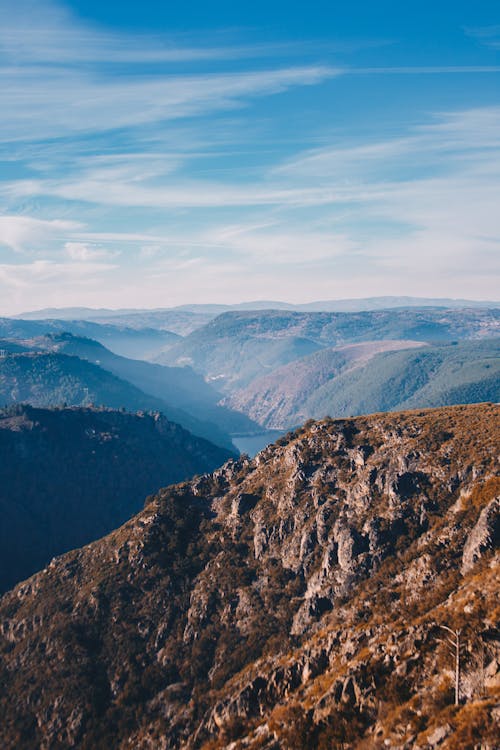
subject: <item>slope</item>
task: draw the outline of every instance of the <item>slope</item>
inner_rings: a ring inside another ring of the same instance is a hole
[[[114,352],[123,356],[144,359],[155,355],[179,340],[179,336],[173,332],[151,328],[135,328],[107,322],[100,323],[82,320],[59,320],[55,319],[41,320],[27,320],[8,318],[0,318],[0,337],[12,339],[27,339],[53,333],[70,332],[77,336],[82,336],[96,340],[106,346]]]
[[[267,376],[258,379],[225,400],[226,404],[244,412],[264,426],[271,428],[289,428],[309,418],[320,418],[325,415],[342,416],[380,411],[500,400],[500,339],[487,339],[446,345],[408,348],[410,342],[374,342],[324,350],[279,369]]]
[[[96,341],[67,333],[50,335],[33,341],[33,346],[78,357],[94,363],[123,379],[150,395],[161,399],[172,407],[184,410],[197,419],[214,422],[224,432],[240,432],[256,430],[257,426],[247,416],[224,407],[219,406],[220,394],[190,367],[169,367],[144,361],[126,358],[115,354]]]
[[[379,352],[425,346],[421,342],[401,341],[376,341],[324,349],[274,370],[271,374],[260,377],[252,381],[248,386],[237,391],[226,398],[224,402],[236,409],[243,411],[263,426],[288,429],[303,422],[312,416],[305,407],[308,402],[323,385],[333,383],[342,373],[361,368],[373,359]],[[330,413],[327,402],[323,415]]]
[[[116,376],[99,366],[84,359],[62,353],[29,351],[17,354],[10,354],[0,359],[0,404],[6,405],[25,402],[37,406],[85,405],[94,404],[131,411],[146,410],[160,411],[172,421],[176,422],[195,434],[230,450],[234,449],[229,435],[215,424],[198,419],[185,411],[171,406],[162,399],[145,393],[130,383]]]
[[[46,569],[0,600],[2,685],[0,739],[5,750],[44,747],[167,749],[171,748],[294,749],[427,747],[437,731],[443,750],[471,750],[478,741],[493,746],[499,668],[494,653],[500,614],[498,606],[499,482],[496,478],[500,406],[480,405],[311,423],[250,460],[231,462],[212,474],[159,492],[139,515],[106,538],[56,560]],[[453,660],[441,638],[440,625],[464,629],[461,704],[453,707]],[[484,644],[479,681],[475,660]]]
[[[159,415],[133,415],[115,411],[88,409],[38,409],[27,406],[17,406],[0,411],[0,513],[3,521],[0,527],[0,592],[5,590],[47,564],[53,556],[92,541],[120,525],[141,508],[144,498],[163,484],[177,481],[214,469],[230,457],[230,453],[190,434]]]
[[[451,405],[455,403],[473,403],[487,400],[500,401],[500,338],[478,342],[465,342],[460,344],[397,352],[389,352],[380,354],[364,367],[341,376],[322,387],[306,401],[304,408],[311,416],[327,412],[340,416],[387,410],[395,410],[407,408]]]
[[[385,340],[407,340],[427,342],[440,342],[468,339],[480,339],[498,335],[500,328],[500,309],[485,310],[481,309],[460,310],[404,309],[353,313],[303,313],[286,311],[232,312],[223,314],[174,345],[157,359],[164,364],[188,364],[218,384],[225,393],[230,393],[249,384],[252,380],[322,348],[336,347],[352,343]]]

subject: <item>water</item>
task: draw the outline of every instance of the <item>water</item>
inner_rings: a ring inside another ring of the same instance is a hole
[[[245,435],[234,437],[232,437],[232,441],[239,451],[253,457],[264,448],[275,441],[281,436],[286,433],[286,431],[274,430],[270,430],[254,435]]]

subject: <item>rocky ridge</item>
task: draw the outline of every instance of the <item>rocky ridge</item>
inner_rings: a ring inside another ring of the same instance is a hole
[[[253,461],[243,457],[195,480],[160,491],[138,516],[104,539],[62,557],[5,596],[0,603],[1,742],[4,748],[232,748],[441,748],[466,750],[481,741],[484,747],[495,748],[499,715],[498,496],[499,405],[484,404],[310,423],[264,450]],[[461,704],[453,706],[453,659],[442,639],[441,625],[463,629]]]

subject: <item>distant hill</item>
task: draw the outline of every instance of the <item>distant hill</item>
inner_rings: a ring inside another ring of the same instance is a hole
[[[279,425],[282,429],[288,429],[305,421],[311,416],[307,411],[308,400],[326,384],[333,383],[343,372],[350,372],[367,364],[380,352],[426,346],[422,342],[399,341],[376,341],[323,349],[279,368],[270,373],[254,380],[248,385],[227,397],[226,403],[242,410],[263,426]],[[328,408],[323,414],[330,414]]]
[[[11,317],[32,320],[53,318],[71,320],[84,320],[118,318],[125,316],[160,316],[176,312],[198,314],[202,315],[211,314],[215,316],[227,311],[275,309],[277,310],[354,312],[385,309],[412,307],[470,308],[474,307],[485,308],[500,307],[500,301],[476,300],[449,298],[429,298],[406,296],[381,296],[377,297],[337,299],[313,301],[306,303],[294,303],[272,300],[257,300],[232,304],[185,304],[172,307],[152,309],[144,308],[127,308],[117,309],[74,307],[60,308],[49,308],[21,313]]]
[[[111,531],[141,509],[146,496],[165,484],[179,481],[214,469],[230,458],[232,454],[190,434],[164,417],[147,415],[139,416],[114,411],[72,408],[49,410],[20,405],[0,410],[0,512],[0,591],[4,591],[46,565],[52,557],[75,547],[79,547]]]
[[[381,296],[379,297],[338,299],[313,301],[306,303],[294,303],[272,300],[261,300],[238,303],[233,305],[213,304],[185,304],[172,309],[188,311],[195,313],[212,313],[216,315],[230,311],[285,310],[301,312],[355,312],[401,308],[422,308],[429,307],[450,309],[455,308],[500,308],[500,301],[473,300],[446,298],[428,298],[405,296]]]
[[[385,296],[378,297],[315,301],[299,304],[273,300],[259,300],[232,304],[186,304],[168,308],[148,309],[125,308],[121,309],[91,308],[78,307],[66,308],[50,308],[22,313],[13,317],[28,320],[53,319],[73,321],[82,320],[98,323],[118,325],[137,329],[148,328],[171,331],[184,336],[201,327],[222,313],[232,311],[283,310],[302,312],[355,312],[404,308],[500,308],[500,301],[493,301],[439,298],[426,298],[403,296]],[[98,338],[87,332],[92,338]]]
[[[43,336],[50,333],[56,333],[69,332],[75,335],[94,339],[109,348],[114,352],[123,356],[146,359],[157,354],[180,339],[178,335],[170,331],[147,328],[133,328],[122,325],[117,325],[107,322],[103,323],[91,322],[83,320],[59,320],[55,319],[33,320],[25,320],[10,318],[0,318],[0,338],[11,339],[27,339]]]
[[[383,411],[489,401],[500,402],[500,338],[481,341],[469,341],[453,344],[408,349],[408,342],[376,342],[324,350],[279,369],[269,375],[256,380],[227,399],[228,404],[244,412],[267,428],[286,429],[301,423],[309,418],[321,418],[327,414],[336,417]]]
[[[167,364],[188,364],[215,382],[222,391],[230,393],[249,384],[252,380],[320,349],[367,341],[394,340],[411,340],[431,343],[465,339],[478,339],[498,335],[500,331],[500,309],[471,309],[463,310],[406,309],[351,313],[304,313],[285,311],[233,312],[224,313],[172,346],[168,351],[158,357],[158,361]]]
[[[170,367],[139,360],[122,357],[115,354],[97,342],[87,338],[66,334],[52,334],[34,341],[32,346],[79,357],[94,363],[136,386],[146,393],[164,401],[172,407],[184,410],[197,419],[212,422],[225,432],[242,432],[255,430],[257,426],[244,415],[218,405],[220,393],[207,383],[202,376],[190,367]]]
[[[178,335],[186,335],[205,324],[219,313],[211,311],[207,312],[196,312],[179,308],[152,310],[140,310],[128,309],[116,310],[85,308],[49,308],[43,310],[24,313],[13,317],[13,319],[21,319],[27,321],[53,320],[70,322],[87,321],[96,324],[135,329],[153,329],[161,331],[173,332]],[[90,330],[87,334],[95,339]],[[166,339],[166,345],[172,341]],[[80,335],[85,335],[82,330]]]
[[[0,350],[1,356],[5,356],[7,354],[21,353],[31,351],[31,347],[25,344],[20,341],[9,339],[0,339]]]
[[[0,357],[0,404],[27,403],[40,407],[59,406],[63,404],[78,406],[102,405],[116,409],[124,408],[129,411],[147,410],[160,411],[171,420],[178,423],[191,432],[229,450],[234,449],[229,434],[214,424],[195,417],[182,409],[174,407],[159,397],[146,393],[129,382],[84,359],[57,352],[41,352],[31,351]]]

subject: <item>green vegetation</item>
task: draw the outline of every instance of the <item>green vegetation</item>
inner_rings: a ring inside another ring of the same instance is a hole
[[[130,411],[146,410],[161,411],[170,420],[178,423],[191,432],[229,450],[234,450],[230,437],[226,432],[215,424],[198,418],[180,408],[176,408],[160,397],[146,393],[131,383],[111,373],[99,365],[78,357],[56,352],[31,351],[26,353],[11,355],[0,359],[0,404],[25,403],[43,407],[67,405],[86,406],[91,404],[102,405],[116,409],[124,408]],[[137,362],[139,366],[150,367],[147,363]],[[100,354],[104,350],[97,345]]]
[[[319,417],[326,413],[341,416],[390,410],[395,411],[405,409],[500,400],[500,339],[481,341],[465,342],[443,346],[378,354],[364,367],[344,374],[326,384],[307,400],[302,409],[312,417]]]
[[[487,309],[447,310],[427,308],[390,310],[353,313],[309,313],[274,310],[224,313],[175,344],[159,357],[158,361],[171,365],[188,363],[196,370],[211,378],[227,394],[249,384],[253,379],[268,374],[279,367],[320,349],[342,346],[352,343],[387,340],[409,340],[433,343],[499,335],[500,309]]]
[[[53,556],[87,543],[111,531],[141,509],[145,497],[161,487],[216,468],[232,455],[228,452],[192,435],[158,414],[135,415],[102,409],[38,409],[22,405],[15,405],[0,411],[0,512],[2,519],[0,527],[0,592],[45,566]]]
[[[500,338],[381,352],[381,346],[401,349],[405,342],[375,342],[321,351],[257,380],[228,399],[228,403],[245,412],[264,426],[284,429],[302,422],[309,417],[321,418],[327,413],[338,417],[382,411],[395,411],[403,409],[500,400]]]

